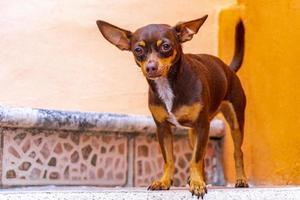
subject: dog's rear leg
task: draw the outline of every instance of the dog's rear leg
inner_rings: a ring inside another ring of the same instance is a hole
[[[244,132],[244,114],[246,103],[245,95],[244,94],[242,90],[239,90],[239,92],[235,92],[235,97],[228,100],[230,101],[223,103],[221,107],[221,111],[223,114],[230,127],[231,131],[231,133],[234,145],[234,154],[236,174],[236,180],[235,187],[248,187],[244,168],[243,153],[241,147],[243,142]]]
[[[153,190],[168,190],[172,184],[172,180],[174,175],[175,168],[174,166],[173,145],[173,136],[169,124],[165,123],[157,123],[157,136],[161,150],[165,163],[163,175],[160,179],[153,182],[152,183],[148,188],[148,189]]]

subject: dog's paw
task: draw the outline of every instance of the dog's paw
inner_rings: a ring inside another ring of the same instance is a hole
[[[189,183],[190,187],[190,191],[192,194],[193,195],[197,196],[199,198],[203,199],[204,195],[208,192],[207,191],[206,185],[204,181],[198,181],[190,180]]]
[[[172,180],[157,180],[153,182],[152,182],[150,186],[149,185],[148,190],[169,190],[169,189],[172,184]]]
[[[246,180],[244,179],[237,179],[236,182],[235,187],[238,188],[245,188],[249,187],[249,186]]]

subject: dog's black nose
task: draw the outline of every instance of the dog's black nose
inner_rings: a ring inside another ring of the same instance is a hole
[[[150,60],[147,64],[146,69],[147,73],[152,73],[157,71],[158,67],[158,63],[155,61]]]

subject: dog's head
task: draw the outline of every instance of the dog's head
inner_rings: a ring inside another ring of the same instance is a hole
[[[133,32],[126,30],[100,20],[97,21],[97,25],[104,38],[122,50],[127,50],[133,52],[137,65],[141,68],[144,75],[147,79],[154,79],[163,76],[167,76],[170,69],[178,60],[180,57],[182,52],[181,47],[181,43],[191,40],[193,35],[197,33],[199,29],[206,19],[207,15],[203,17],[195,20],[185,22],[181,22],[173,27],[165,24],[151,24],[140,28]]]

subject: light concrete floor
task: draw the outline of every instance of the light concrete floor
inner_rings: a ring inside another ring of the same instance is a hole
[[[62,187],[48,186],[46,187],[30,187],[24,188],[2,189],[0,191],[0,199],[3,200],[111,200],[115,199],[122,200],[144,200],[148,199],[155,200],[173,200],[194,199],[198,199],[190,194],[187,188],[174,188],[168,191],[148,191],[144,188],[109,188],[87,187]],[[300,187],[267,187],[242,189],[226,188],[215,188],[210,187],[208,190],[208,194],[203,198],[206,200],[255,200],[300,200]]]

